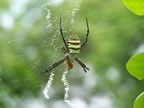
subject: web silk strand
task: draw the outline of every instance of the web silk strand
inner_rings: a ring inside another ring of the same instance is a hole
[[[48,95],[50,87],[52,86],[52,84],[55,74],[52,72],[51,71],[49,79],[46,86],[45,87],[43,91],[43,93],[46,99],[49,99],[49,95]]]
[[[65,71],[62,76],[62,81],[65,87],[65,92],[64,99],[65,101],[68,100],[69,96],[69,83],[67,79],[66,80],[66,76],[68,72],[69,71]]]
[[[68,80],[67,81],[66,76],[68,72],[69,71],[65,71],[62,76],[62,81],[65,87],[65,90],[64,101],[69,104],[72,108],[76,108],[69,99],[69,88],[70,88]]]

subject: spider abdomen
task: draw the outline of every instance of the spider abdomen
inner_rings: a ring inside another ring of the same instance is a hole
[[[79,37],[76,35],[70,35],[70,37],[68,39],[68,46],[70,53],[80,53],[81,45],[81,43]]]

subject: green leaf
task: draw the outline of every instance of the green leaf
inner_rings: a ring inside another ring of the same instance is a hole
[[[123,1],[127,8],[136,14],[141,16],[144,15],[144,0],[123,0]]]
[[[144,53],[141,53],[134,55],[128,62],[126,66],[127,66],[127,69],[130,74],[136,77],[136,78],[140,80],[144,79]]]
[[[134,103],[134,108],[144,108],[144,92],[142,92],[136,99]]]

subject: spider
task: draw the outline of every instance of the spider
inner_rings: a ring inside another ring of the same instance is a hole
[[[52,65],[45,69],[45,72],[49,72],[50,71],[56,67],[64,62],[66,65],[68,69],[68,71],[73,68],[74,64],[73,63],[74,60],[80,64],[80,65],[84,70],[86,72],[90,69],[88,68],[87,68],[85,64],[77,57],[77,53],[78,54],[80,53],[80,49],[83,48],[86,43],[87,43],[88,39],[89,31],[89,27],[87,18],[86,16],[87,31],[86,37],[85,41],[81,44],[79,37],[75,34],[70,35],[67,41],[64,39],[64,38],[61,22],[62,18],[60,16],[60,33],[62,37],[62,39],[64,43],[65,47],[62,47],[61,49],[65,55],[64,57]]]

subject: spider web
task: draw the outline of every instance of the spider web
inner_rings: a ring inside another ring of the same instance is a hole
[[[45,17],[45,21],[44,21],[46,24],[42,26],[46,28],[44,28],[35,33],[36,35],[41,34],[46,30],[48,31],[48,34],[50,34],[54,31],[56,32],[51,36],[46,37],[46,39],[40,40],[38,42],[36,41],[35,43],[39,44],[39,48],[40,47],[46,51],[46,54],[50,54],[52,53],[48,51],[48,49],[52,50],[53,48],[54,52],[59,52],[60,47],[61,49],[62,43],[58,48],[56,44],[61,39],[59,31],[59,24],[55,24],[55,23],[59,22],[60,15],[58,15],[53,18],[50,17],[53,16],[54,16],[53,13],[49,7],[52,4],[49,4],[49,0],[42,6],[41,10],[46,11],[47,13],[47,15]],[[64,26],[63,27],[64,29],[69,22],[71,26],[74,22],[74,18],[77,12],[80,8],[80,3],[81,5],[82,0],[75,0],[74,6],[71,7],[71,9],[61,10],[61,11],[65,13],[63,14],[62,15],[63,18],[67,16],[70,16],[66,18],[68,19],[62,22]],[[23,50],[30,53],[26,53],[20,54],[15,55],[15,57],[27,57],[31,60],[33,61],[37,55],[33,55],[35,52],[36,54],[36,49],[34,47],[30,47],[25,49],[20,46],[17,46],[17,50]],[[18,42],[22,42],[24,39],[23,32],[18,32],[16,37],[8,40],[9,41],[1,41],[0,44],[2,45],[13,46],[14,44]],[[25,82],[32,81],[33,79],[33,73],[30,72],[32,71],[27,70],[26,73],[27,78],[25,79],[21,79],[11,80],[10,84],[11,83],[15,84],[15,89],[19,87],[22,84],[18,84],[22,81],[27,81]],[[48,90],[51,86],[53,79],[55,75],[55,72],[51,72],[50,75],[47,85],[45,87],[45,91],[43,91],[45,95],[45,97],[49,95],[47,95]],[[41,60],[40,62],[41,57],[39,58],[38,58],[32,63],[32,67],[35,72],[36,70],[41,71],[39,68],[41,64]],[[51,55],[51,58],[53,62],[54,62],[59,59],[60,54],[58,53],[53,54],[55,55]],[[66,73],[64,72],[65,73],[63,76],[66,88],[70,87],[69,86],[66,79]],[[36,86],[34,87],[32,91],[36,90],[38,88],[42,86],[36,83],[38,82],[35,82]],[[25,21],[29,20],[27,19],[29,18],[24,18]],[[8,66],[7,69],[12,67],[13,66]],[[66,91],[66,95],[68,95],[68,91]],[[18,35],[21,35],[21,37],[18,37]],[[35,13],[40,13],[39,11]],[[63,32],[65,33],[66,31],[64,30]],[[44,89],[44,87],[41,88]],[[71,31],[70,29],[69,31]],[[1,66],[0,68],[1,70]]]
[[[66,13],[62,15],[63,17],[68,16],[70,16],[70,20],[71,24],[70,24],[71,26],[74,22],[74,18],[77,12],[80,8],[80,3],[81,5],[82,0],[77,0],[73,8],[74,9],[70,9],[72,10],[70,11],[67,10],[62,12]],[[69,85],[69,83],[67,79],[66,80],[66,76],[68,72],[69,71],[67,71],[63,72],[63,73],[61,81],[63,82],[65,89],[65,93],[64,98],[65,102],[66,102],[70,105],[72,106],[71,102],[69,100],[69,88],[70,90]],[[50,75],[49,79],[43,91],[44,95],[48,100],[49,98],[49,94],[48,96],[49,90],[52,85],[53,79],[54,81],[55,72],[51,72]],[[51,28],[49,27],[53,26],[51,22],[51,12],[49,8],[48,9],[49,5],[47,2],[43,7],[47,12],[46,18],[48,26],[47,24],[47,28]],[[58,41],[54,39],[53,40],[51,44],[51,46],[53,45],[54,41]],[[62,23],[65,23],[65,21],[62,21]],[[56,38],[55,36],[54,38]]]

